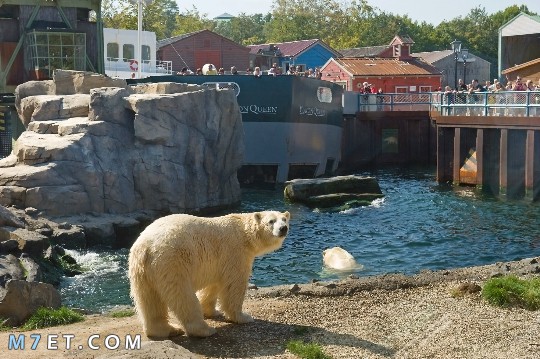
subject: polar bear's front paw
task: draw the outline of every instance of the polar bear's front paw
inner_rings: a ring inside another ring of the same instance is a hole
[[[190,325],[186,326],[186,333],[188,336],[199,337],[207,337],[212,335],[216,333],[216,329],[207,325],[204,321],[203,323],[195,325]]]
[[[184,334],[183,330],[173,326],[167,323],[161,323],[150,326],[145,330],[147,337],[152,338],[164,338],[176,336]]]
[[[233,322],[241,324],[253,322],[254,320],[250,315],[246,313],[241,312],[234,316],[229,316],[231,317],[227,318]]]

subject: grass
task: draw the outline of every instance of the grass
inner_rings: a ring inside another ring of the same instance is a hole
[[[306,343],[302,341],[298,340],[292,340],[287,343],[287,348],[291,353],[296,355],[303,359],[332,359],[323,352],[321,346],[315,343]]]
[[[505,277],[494,278],[490,279],[485,285],[482,291],[482,295],[490,304],[502,307],[518,307],[533,311],[540,309],[540,278],[528,279],[529,280],[520,279],[515,276],[503,276]]]
[[[130,317],[134,315],[135,315],[135,311],[132,309],[123,309],[125,310],[120,310],[111,312],[108,314],[110,317],[117,318],[121,318]]]
[[[59,309],[39,308],[27,321],[20,329],[27,330],[32,330],[49,327],[74,323],[79,322],[84,320],[84,316],[66,307],[60,307]]]

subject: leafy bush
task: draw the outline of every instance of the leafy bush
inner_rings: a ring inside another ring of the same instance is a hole
[[[58,309],[43,308],[43,307],[37,310],[27,321],[22,327],[22,329],[27,330],[32,330],[49,327],[74,323],[79,322],[84,320],[84,316],[66,307],[61,307]]]
[[[319,344],[311,343],[304,343],[303,341],[295,340],[290,340],[287,345],[287,349],[292,353],[298,356],[303,359],[330,359],[330,357],[325,354]]]
[[[482,296],[491,304],[503,307],[517,307],[529,310],[536,310],[540,309],[540,278],[536,278],[527,280],[520,279],[515,276],[503,276],[505,277],[494,278],[490,279],[485,285],[482,291]]]

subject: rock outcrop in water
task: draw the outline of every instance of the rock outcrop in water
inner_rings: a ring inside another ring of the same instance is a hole
[[[384,197],[376,179],[372,177],[366,177],[350,175],[348,176],[339,176],[330,178],[312,179],[296,179],[287,182],[284,191],[284,197],[292,202],[299,202],[313,208],[318,208],[331,211],[338,211],[361,206],[369,205],[373,200]]]
[[[92,212],[97,213],[128,213],[140,210],[149,210],[164,213],[209,211],[234,205],[240,201],[240,190],[236,175],[243,158],[243,134],[241,116],[233,90],[206,90],[199,86],[170,83],[140,85],[131,89],[124,81],[90,73],[69,71],[56,71],[52,81],[24,83],[16,89],[16,104],[19,117],[27,129],[19,138],[11,155],[0,161],[0,204],[17,206],[21,208],[32,207],[53,216]]]

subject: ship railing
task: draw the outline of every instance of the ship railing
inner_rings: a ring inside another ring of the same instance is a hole
[[[108,72],[138,72],[139,63],[136,59],[121,58],[117,58],[107,57],[105,60],[105,70]],[[141,68],[141,72],[146,73],[169,75],[173,74],[172,65],[172,61],[154,60],[142,60]]]
[[[383,111],[438,111],[441,115],[456,116],[515,116],[519,117],[540,116],[540,91],[505,91],[503,92],[478,92],[474,93],[460,92],[444,93],[440,92],[424,93],[400,93],[366,94],[351,92],[345,92],[343,98],[343,114],[354,114],[358,112]]]

